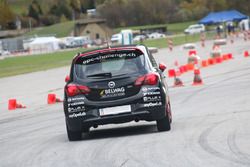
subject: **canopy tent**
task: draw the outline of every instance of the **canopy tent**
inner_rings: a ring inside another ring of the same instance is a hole
[[[31,51],[29,52],[36,53],[47,53],[55,51],[60,49],[59,43],[59,39],[58,39],[54,37],[38,37],[36,38],[32,41],[33,42],[28,43],[26,47]]]
[[[240,21],[244,19],[246,19],[249,17],[241,13],[236,10],[231,10],[229,11],[213,12],[210,13],[205,17],[199,21],[199,24],[203,24],[207,25],[216,24],[224,22],[235,21]]]

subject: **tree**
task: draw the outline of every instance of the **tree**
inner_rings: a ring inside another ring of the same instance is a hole
[[[70,0],[70,5],[72,9],[73,15],[74,18],[72,19],[79,19],[81,11],[81,4],[80,0]]]
[[[70,20],[72,17],[72,10],[70,6],[70,1],[68,0],[59,0],[58,3],[54,4],[50,9],[49,13],[58,17],[59,18],[61,18],[62,14],[63,15],[68,19]]]
[[[238,10],[243,13],[247,15],[250,15],[250,11],[249,0],[241,0],[239,3],[239,0],[227,0],[228,8],[230,9],[234,9]]]
[[[43,13],[41,9],[40,5],[37,0],[33,0],[29,6],[28,12],[28,16],[33,18],[38,21],[39,21],[40,17]]]
[[[7,0],[1,0],[0,3],[0,24],[2,27],[3,28],[10,28],[10,26],[14,24],[15,20],[15,16],[13,12],[11,10],[7,2]]]
[[[186,14],[190,20],[195,20],[199,19],[204,16],[204,15],[208,13],[207,4],[206,0],[184,0],[184,1],[180,3],[180,7],[184,13],[184,15]]]

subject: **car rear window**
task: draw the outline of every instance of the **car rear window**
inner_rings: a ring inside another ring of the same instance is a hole
[[[84,79],[87,78],[100,77],[102,77],[97,74],[111,74],[112,77],[115,76],[134,74],[138,73],[142,74],[146,73],[145,66],[145,58],[143,52],[139,50],[135,49],[136,50],[121,50],[117,51],[117,50],[105,52],[96,53],[89,55],[85,56],[83,55],[76,59],[75,64],[75,72],[78,78]]]

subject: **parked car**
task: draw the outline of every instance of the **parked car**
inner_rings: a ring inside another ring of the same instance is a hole
[[[133,40],[135,42],[139,42],[146,39],[146,36],[144,35],[138,35],[134,37]]]
[[[200,33],[205,31],[205,26],[202,24],[194,24],[196,25],[191,25],[186,29],[184,31],[185,34],[193,34]]]
[[[172,116],[167,84],[165,80],[164,71],[167,67],[162,64],[157,65],[153,57],[146,46],[142,45],[132,45],[130,46],[119,46],[108,48],[104,48],[80,53],[73,59],[70,74],[65,80],[66,84],[64,90],[64,110],[66,121],[66,127],[69,141],[80,140],[82,132],[88,133],[91,127],[97,128],[100,125],[115,123],[123,123],[133,121],[137,122],[141,120],[152,121],[156,121],[157,125],[158,131],[167,131],[171,129]]]
[[[115,44],[121,44],[122,42],[122,35],[123,34],[120,33],[112,35],[111,40],[112,43]]]
[[[166,35],[162,33],[155,32],[150,34],[149,33],[148,38],[154,39],[163,38],[167,37],[166,36]]]

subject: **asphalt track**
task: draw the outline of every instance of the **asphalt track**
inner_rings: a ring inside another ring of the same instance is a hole
[[[242,39],[238,39],[234,44],[228,44],[222,47],[223,53],[233,53],[235,59],[220,64],[201,69],[201,75],[205,84],[201,86],[191,86],[193,77],[192,71],[181,76],[185,86],[178,88],[173,88],[173,78],[167,79],[171,98],[173,116],[172,131],[158,133],[154,122],[144,122],[102,126],[96,129],[91,129],[90,135],[84,135],[82,141],[74,142],[69,142],[66,135],[64,116],[62,110],[62,103],[47,105],[47,93],[56,93],[61,99],[63,95],[64,76],[68,73],[69,67],[61,68],[0,79],[0,167],[101,167],[135,167],[165,167],[169,166],[176,167],[229,167],[250,166],[250,66],[250,58],[243,58],[243,51],[250,49],[250,41],[246,42]],[[164,62],[171,69],[175,60],[182,64],[186,63],[188,52],[177,46],[172,53],[166,49],[161,49],[155,56],[158,62]],[[20,102],[27,105],[27,109],[20,109],[12,111],[7,111],[7,102],[9,98],[16,98]],[[211,47],[211,41],[203,48],[198,48],[198,54],[203,58],[207,58]]]

